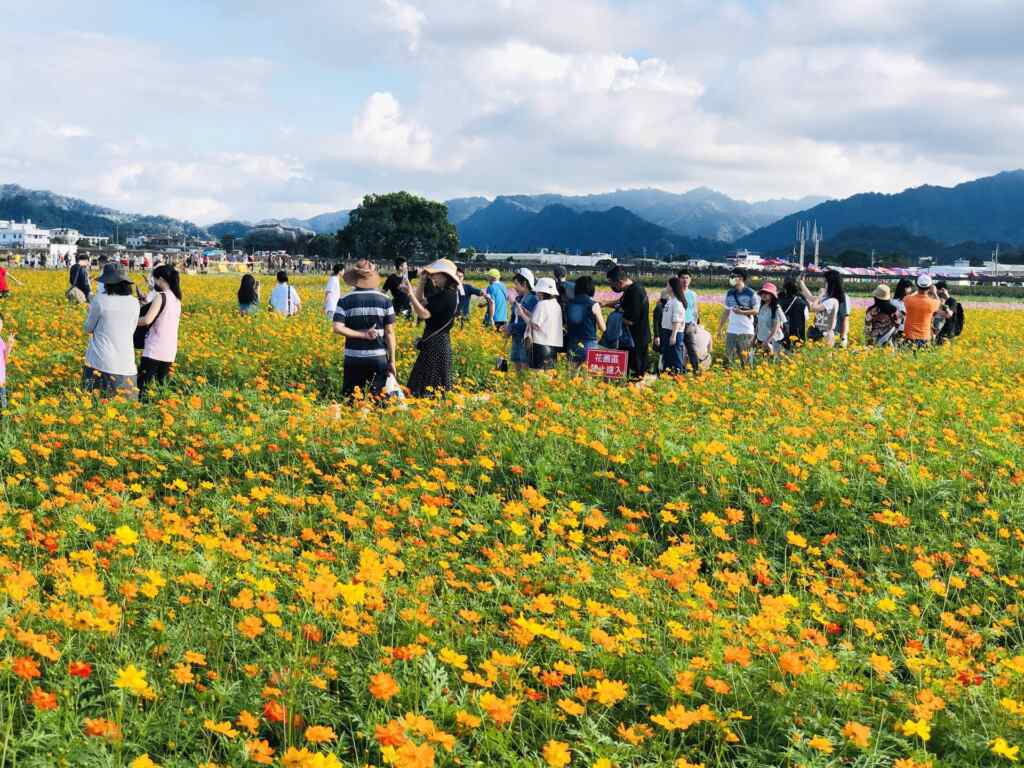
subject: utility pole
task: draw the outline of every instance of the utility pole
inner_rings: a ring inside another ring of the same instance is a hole
[[[805,266],[805,251],[806,229],[804,222],[798,222],[797,238],[799,246],[799,267],[802,272]]]
[[[815,222],[813,229],[812,238],[814,245],[814,264],[816,271],[819,267],[820,245],[821,245],[822,237],[821,231]]]

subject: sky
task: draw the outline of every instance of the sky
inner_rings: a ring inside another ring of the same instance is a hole
[[[0,182],[50,190],[130,212],[171,215],[206,225],[219,220],[309,216],[356,206],[363,195],[403,189],[435,199],[549,192],[587,193],[639,187],[684,191],[703,185],[746,200],[813,195],[844,197],[863,191],[895,192],[925,183],[947,185],[1023,166],[1020,136],[1024,134],[1024,19],[1017,0],[594,0],[226,0],[127,1],[0,0],[5,36],[0,52]]]

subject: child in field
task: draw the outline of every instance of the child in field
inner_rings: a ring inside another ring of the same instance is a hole
[[[2,336],[0,335],[0,411],[8,409],[6,382],[6,366],[10,353],[14,346],[15,340],[13,333],[5,342]],[[0,314],[0,334],[3,332],[3,318]]]
[[[0,298],[6,298],[9,294],[10,291],[8,281],[21,285],[12,275],[9,275],[7,269],[0,263]]]

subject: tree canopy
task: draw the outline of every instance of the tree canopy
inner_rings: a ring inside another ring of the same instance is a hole
[[[379,260],[402,257],[412,260],[426,260],[438,258],[454,258],[458,252],[459,241],[456,229],[447,219],[447,206],[404,192],[377,195],[367,195],[358,208],[351,212],[348,225],[338,233],[338,251],[341,256]]]

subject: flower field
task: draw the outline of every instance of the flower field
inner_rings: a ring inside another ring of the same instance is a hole
[[[24,273],[0,311],[18,340],[7,371],[12,408],[0,426],[0,766],[475,766],[686,767],[843,766],[912,768],[1011,765],[1024,744],[1024,342],[1019,311],[972,309],[958,345],[913,356],[863,350],[804,350],[795,363],[631,388],[562,373],[553,378],[492,373],[503,342],[474,324],[453,333],[458,390],[446,400],[370,412],[333,405],[341,385],[341,345],[320,312],[322,280],[297,283],[307,305],[297,320],[237,316],[234,278],[185,278],[181,349],[172,387],[150,403],[99,402],[76,389],[85,347],[84,310],[63,301],[64,273]],[[400,376],[411,368],[415,325],[400,326]]]

